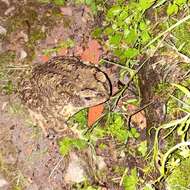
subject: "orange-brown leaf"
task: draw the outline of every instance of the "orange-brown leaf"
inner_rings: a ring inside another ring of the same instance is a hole
[[[104,104],[102,104],[92,107],[90,107],[88,111],[88,127],[91,127],[101,116],[103,112],[104,108]]]
[[[137,125],[140,129],[145,129],[147,127],[146,116],[145,118],[145,113],[143,110],[137,113],[131,117],[131,121]],[[129,104],[128,107],[128,111],[132,112],[130,113],[135,112],[135,110],[138,110],[138,107],[131,104]]]
[[[49,59],[50,58],[46,55],[42,55],[41,58],[42,62],[47,62]]]
[[[96,64],[98,64],[100,58],[101,52],[100,47],[101,47],[97,40],[90,40],[88,43],[88,48],[85,49],[81,55],[81,60],[90,62]]]

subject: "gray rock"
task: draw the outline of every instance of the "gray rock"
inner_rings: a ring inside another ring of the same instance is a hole
[[[70,161],[64,177],[64,180],[65,182],[70,184],[75,183],[79,183],[85,180],[86,176],[85,171],[82,165],[83,165],[83,161],[74,153],[72,153],[74,152],[70,153]]]

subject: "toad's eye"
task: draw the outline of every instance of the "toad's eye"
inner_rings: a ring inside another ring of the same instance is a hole
[[[91,100],[91,97],[84,97],[85,100]]]
[[[83,89],[80,91],[80,97],[82,97],[87,100],[89,100],[89,98],[92,99],[90,98],[95,97],[97,92],[93,89],[87,88]]]

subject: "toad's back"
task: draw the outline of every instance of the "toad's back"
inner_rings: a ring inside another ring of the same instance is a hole
[[[19,85],[19,94],[21,99],[28,107],[32,111],[42,115],[46,120],[51,119],[55,119],[66,120],[72,115],[82,109],[88,107],[94,106],[104,102],[108,100],[111,94],[111,87],[110,82],[106,74],[96,67],[82,63],[80,60],[75,57],[68,57],[62,56],[53,58],[46,63],[40,64],[33,68],[29,75],[22,79]]]

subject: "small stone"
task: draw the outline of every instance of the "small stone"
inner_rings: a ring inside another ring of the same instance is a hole
[[[27,57],[27,53],[23,50],[21,50],[20,53],[20,58],[18,59],[22,60],[26,58]]]
[[[64,180],[65,182],[70,184],[75,183],[79,183],[85,180],[86,177],[84,169],[82,166],[82,161],[75,153],[71,153],[70,156],[70,162],[65,175],[64,178]]]
[[[10,6],[10,4],[9,0],[0,0],[8,6]]]
[[[103,157],[99,156],[96,156],[96,160],[97,158],[96,162],[99,170],[101,170],[105,169],[107,165],[106,164]]]
[[[2,188],[8,185],[8,183],[5,179],[1,178],[0,179],[0,188]]]
[[[6,35],[7,31],[4,27],[0,26],[0,35]]]

